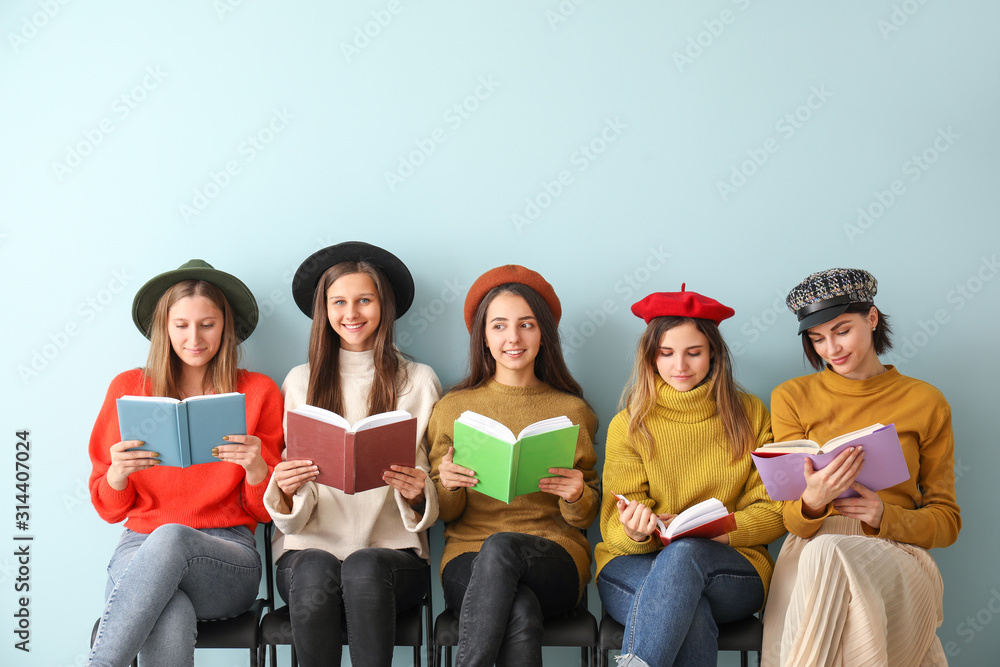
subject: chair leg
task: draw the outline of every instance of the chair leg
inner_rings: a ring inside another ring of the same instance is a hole
[[[416,646],[412,648],[414,653],[413,658],[415,667],[422,667],[421,648],[420,646]]]
[[[741,651],[741,667],[749,667],[749,655],[747,651]]]

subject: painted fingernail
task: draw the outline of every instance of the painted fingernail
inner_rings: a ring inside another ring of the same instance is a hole
[[[160,459],[153,459],[152,462],[154,464],[158,464],[162,462]]]
[[[227,441],[229,440],[229,436],[223,436],[223,440]]]
[[[213,448],[212,453],[213,456],[218,457],[219,453],[219,448],[217,447],[215,448]]]
[[[150,452],[151,456],[155,457],[159,457],[161,455],[157,452]]]

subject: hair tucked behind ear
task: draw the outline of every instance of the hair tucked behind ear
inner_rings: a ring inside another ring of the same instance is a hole
[[[658,373],[656,363],[660,342],[665,332],[687,322],[693,323],[708,340],[712,362],[710,371],[704,382],[710,383],[724,431],[734,462],[752,450],[756,442],[740,386],[733,377],[730,351],[713,321],[697,318],[671,317],[657,317],[650,322],[638,343],[632,372],[621,399],[619,407],[628,410],[628,436],[648,448],[651,456],[655,456],[655,443],[646,423],[656,406]]]
[[[374,281],[380,304],[380,323],[375,333],[374,358],[375,374],[368,402],[368,414],[375,414],[395,409],[399,389],[405,382],[400,355],[394,347],[395,298],[389,281],[377,267],[367,262],[340,262],[329,268],[318,281],[313,300],[313,318],[309,346],[309,363],[310,375],[307,393],[307,404],[343,414],[344,404],[339,361],[341,339],[330,325],[327,312],[327,290],[341,276],[358,273],[366,275]]]

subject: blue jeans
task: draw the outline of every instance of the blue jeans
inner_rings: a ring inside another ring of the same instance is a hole
[[[261,562],[253,535],[246,527],[195,529],[180,524],[165,524],[148,535],[125,529],[108,567],[107,601],[88,664],[97,667],[123,667],[138,653],[143,667],[193,665],[197,620],[226,618],[238,615],[250,607],[257,596],[261,573]]]
[[[352,553],[342,562],[329,552],[314,548],[285,552],[277,562],[277,589],[288,605],[293,642],[299,664],[303,667],[340,666],[342,654],[341,628],[342,618],[346,614],[351,661],[352,665],[389,667],[392,662],[397,614],[419,604],[428,588],[430,573],[429,564],[410,549],[365,548]]]
[[[446,605],[459,613],[459,633],[455,667],[486,667],[490,666],[533,667],[542,665],[541,636],[544,617],[572,610],[577,602],[580,584],[576,564],[564,548],[549,539],[525,534],[508,532],[494,534],[486,540],[479,552],[462,554],[449,562],[441,577]]]
[[[626,626],[620,665],[666,667],[672,665],[696,666],[717,664],[717,623],[733,622],[751,615],[763,605],[764,593],[762,581],[752,564],[732,547],[703,538],[687,538],[675,542],[655,553],[617,556],[605,565],[598,576],[598,590],[606,610],[616,620]]]

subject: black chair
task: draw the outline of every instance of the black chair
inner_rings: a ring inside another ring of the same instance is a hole
[[[759,666],[762,647],[763,627],[761,620],[754,616],[742,620],[719,625],[718,644],[720,651],[739,651],[741,655],[741,667],[749,667],[749,652],[756,652]],[[625,626],[612,619],[605,610],[600,624],[598,648],[600,655],[600,667],[608,667],[609,659],[609,651],[622,649]]]
[[[199,621],[197,627],[196,648],[248,649],[250,653],[250,667],[257,667],[259,650],[260,622],[264,610],[273,608],[273,584],[271,562],[271,550],[272,524],[266,523],[264,527],[264,568],[266,579],[265,597],[257,599],[247,611],[235,617],[219,620]],[[92,647],[99,625],[99,618],[92,629],[91,645]],[[131,663],[133,667],[139,667],[137,655]]]
[[[399,613],[396,618],[395,646],[412,647],[414,667],[421,667],[421,647],[426,646],[428,665],[432,659],[432,647],[431,626],[433,618],[430,584],[430,577],[428,577],[428,587],[421,604]],[[259,664],[264,667],[266,663],[265,648],[269,648],[271,667],[277,667],[277,645],[291,645],[291,667],[297,667],[298,663],[292,639],[290,619],[287,604],[266,614],[260,624]],[[342,623],[341,632],[341,640],[344,645],[348,644],[346,623]]]
[[[576,608],[566,613],[548,618],[543,622],[542,645],[550,647],[579,647],[581,651],[581,667],[589,667],[592,663],[597,644],[598,634],[597,621],[587,608],[587,593],[585,588],[583,598]],[[434,658],[433,667],[440,667],[443,651],[445,667],[452,667],[452,649],[457,645],[459,624],[457,615],[451,609],[447,609],[437,617],[434,629]]]

